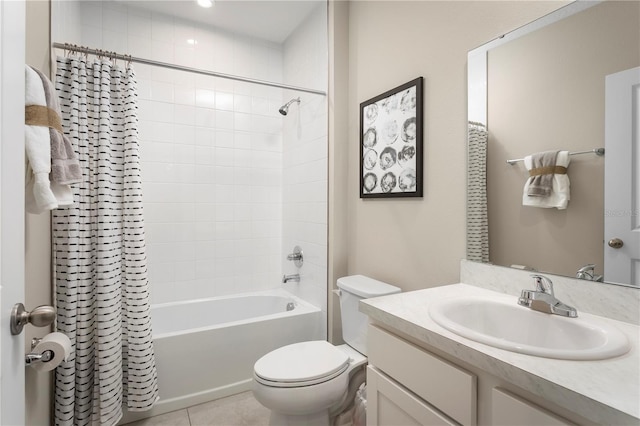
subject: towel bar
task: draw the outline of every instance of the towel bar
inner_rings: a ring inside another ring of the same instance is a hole
[[[593,153],[599,156],[603,156],[605,153],[605,148],[595,148],[595,149],[583,151],[571,152],[570,151],[569,155],[576,155]],[[519,159],[514,159],[506,160],[507,163],[511,165],[515,164],[515,163],[524,161],[524,157]]]

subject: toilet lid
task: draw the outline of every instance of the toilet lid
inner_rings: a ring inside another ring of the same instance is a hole
[[[271,382],[285,383],[316,382],[320,379],[330,378],[341,373],[348,367],[350,359],[347,354],[326,341],[309,341],[285,346],[277,349],[265,355],[255,363],[254,372],[261,379]]]

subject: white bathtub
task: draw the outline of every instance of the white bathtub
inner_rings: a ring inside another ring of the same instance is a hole
[[[155,355],[158,374],[160,399],[152,410],[142,413],[126,413],[122,423],[168,412],[245,391],[251,388],[253,365],[263,355],[281,346],[307,340],[324,339],[321,310],[282,290],[278,289],[266,292],[247,293],[233,296],[153,305],[151,309]],[[295,308],[287,312],[287,306],[291,302]]]

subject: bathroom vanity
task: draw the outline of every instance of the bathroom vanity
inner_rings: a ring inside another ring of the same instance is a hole
[[[558,425],[573,424],[640,425],[640,362],[638,343],[640,333],[638,325],[602,317],[594,318],[622,332],[628,339],[631,349],[623,355],[601,360],[567,360],[528,355],[497,348],[462,337],[442,327],[431,318],[430,309],[440,301],[458,298],[513,298],[515,304],[517,297],[467,284],[455,284],[361,301],[360,310],[370,317],[368,343],[369,347],[367,424],[372,425],[407,424],[476,425]],[[577,305],[579,317],[588,318],[590,314],[582,313]],[[519,328],[515,322],[511,327]]]

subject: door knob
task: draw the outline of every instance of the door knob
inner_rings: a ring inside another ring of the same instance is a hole
[[[51,325],[55,319],[56,315],[55,309],[51,306],[39,306],[32,310],[31,312],[27,311],[22,303],[18,303],[14,305],[11,314],[10,329],[12,335],[19,335],[22,331],[25,324],[30,323],[37,327],[41,327]]]
[[[613,238],[608,241],[608,245],[613,248],[616,249],[623,247],[624,243],[621,239],[617,238]]]

